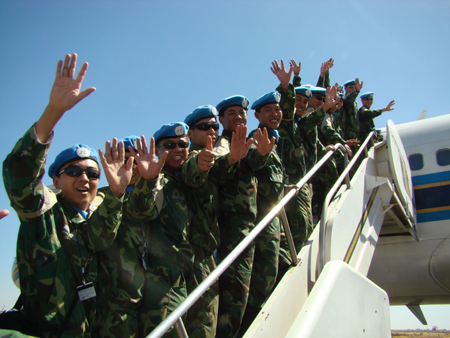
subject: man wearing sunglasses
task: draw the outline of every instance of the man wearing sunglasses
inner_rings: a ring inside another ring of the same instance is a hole
[[[137,152],[137,136],[131,135],[118,140],[118,144],[123,143],[125,151],[125,163],[129,161],[133,162],[132,169],[132,176],[124,196],[124,201],[122,222],[114,242],[110,248],[98,253],[99,269],[99,283],[102,287],[97,292],[98,307],[96,324],[99,337],[135,337],[139,336],[138,324],[143,298],[143,291],[145,279],[145,271],[147,263],[147,252],[150,241],[149,235],[148,222],[133,218],[128,211],[129,204],[127,201],[139,176],[137,164],[128,148],[130,147]],[[106,192],[108,186],[100,190]],[[111,148],[113,151],[114,143]]]
[[[50,95],[49,103],[41,117],[21,138],[3,164],[3,179],[11,204],[18,214],[21,223],[17,243],[17,258],[20,280],[22,310],[25,321],[36,329],[35,336],[94,337],[93,327],[95,314],[97,279],[97,252],[108,248],[114,239],[122,217],[122,204],[124,191],[131,177],[131,163],[124,165],[123,145],[111,153],[109,148],[105,150],[106,159],[100,151],[100,160],[95,150],[80,143],[61,152],[49,168],[49,174],[60,193],[56,194],[42,184],[42,178],[44,174],[46,158],[53,136],[53,130],[61,117],[81,100],[93,92],[95,88],[80,90],[88,65],[83,65],[78,75],[74,80],[77,54],[67,54],[63,62],[58,62],[55,80]],[[110,188],[106,193],[96,197],[99,178],[99,164],[101,160]]]
[[[220,244],[220,233],[218,221],[219,215],[219,184],[225,184],[228,176],[233,177],[236,163],[247,154],[251,140],[245,142],[246,126],[239,126],[237,132],[240,137],[234,137],[234,141],[241,140],[240,144],[233,144],[230,153],[223,155],[217,155],[213,151],[213,146],[217,140],[219,127],[217,120],[217,111],[215,107],[210,105],[204,105],[197,108],[187,115],[184,122],[189,126],[188,135],[191,141],[189,156],[182,168],[182,176],[184,181],[190,188],[190,206],[193,210],[190,227],[189,238],[195,252],[195,257],[193,271],[194,278],[191,278],[188,287],[188,293],[192,292],[210,273],[216,266],[213,254]],[[188,336],[215,337],[217,325],[219,286],[217,281],[188,311],[186,321],[186,327]]]
[[[232,178],[227,178],[226,184],[220,187],[221,200],[219,222],[221,243],[217,251],[219,263],[247,236],[254,227],[257,214],[256,200],[257,196],[257,181],[255,172],[264,167],[274,144],[274,140],[269,140],[267,133],[263,135],[256,135],[254,143],[250,148],[246,156],[240,160],[238,166]],[[238,333],[247,303],[252,269],[254,249],[254,244],[252,242],[219,278],[219,313],[217,331],[217,337],[233,337]],[[247,136],[238,131],[246,126],[249,101],[245,96],[235,95],[222,100],[216,107],[223,128],[223,132],[216,143],[214,151],[219,154],[228,154],[236,141],[243,142]]]
[[[358,139],[359,135],[359,123],[357,114],[358,110],[357,106],[356,99],[360,92],[363,86],[363,82],[360,82],[358,78],[354,80],[350,80],[345,83],[344,86],[346,97],[342,110],[342,116],[341,127],[344,133],[343,138],[347,140],[350,139]],[[354,154],[358,150],[358,146],[356,145],[351,147]]]
[[[375,117],[380,116],[383,112],[395,110],[391,107],[395,104],[394,100],[390,101],[386,107],[382,109],[372,110],[370,109],[373,103],[374,92],[368,92],[361,95],[361,101],[363,105],[358,111],[359,129],[359,138],[362,142],[366,139],[370,132],[376,132],[374,120]],[[375,133],[372,141],[382,140],[382,136]]]
[[[194,252],[188,238],[190,222],[190,209],[188,204],[189,192],[181,177],[181,168],[187,158],[189,145],[187,135],[189,127],[183,121],[164,125],[153,134],[149,150],[144,136],[137,140],[137,153],[131,146],[129,149],[137,164],[140,176],[136,182],[128,203],[128,210],[132,216],[148,222],[148,234],[149,242],[146,249],[146,260],[145,283],[143,290],[143,299],[139,317],[139,336],[146,336],[180,304],[187,297],[187,284],[193,266]]]

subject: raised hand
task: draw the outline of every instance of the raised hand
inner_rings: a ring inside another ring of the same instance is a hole
[[[292,65],[289,70],[290,71],[286,71],[283,59],[281,59],[281,68],[279,65],[277,59],[272,62],[271,72],[272,71],[274,75],[276,75],[280,82],[282,86],[284,91],[287,91],[288,87],[292,74],[293,70]]]
[[[115,197],[120,198],[124,193],[131,180],[132,174],[132,157],[124,164],[125,152],[123,142],[117,143],[117,138],[113,138],[112,150],[110,141],[106,141],[105,148],[105,154],[99,149],[100,160],[111,191]]]
[[[267,155],[271,152],[276,141],[275,137],[273,137],[269,140],[268,136],[268,132],[266,128],[267,127],[264,127],[263,132],[258,128],[256,132],[254,133],[253,137],[255,141],[254,142],[255,146],[256,146],[259,153],[263,156]]]
[[[168,151],[166,150],[160,155],[158,160],[155,155],[155,141],[153,137],[151,139],[150,150],[148,151],[147,145],[146,141],[145,136],[141,135],[141,139],[136,139],[137,152],[135,152],[133,148],[129,145],[129,150],[134,158],[137,164],[140,175],[147,181],[152,181],[157,178],[163,167],[166,159],[168,155]]]
[[[206,147],[202,149],[198,156],[198,160],[197,164],[199,168],[200,169],[204,171],[210,170],[213,167],[215,159],[216,154],[213,151],[212,139],[211,135],[207,135],[207,143]]]
[[[395,104],[395,100],[394,100],[390,101],[390,102],[387,107],[382,109],[383,112],[390,111],[395,110],[393,109],[396,109],[391,107]]]
[[[9,215],[9,211],[7,209],[3,209],[1,210],[0,211],[0,219],[1,219]]]
[[[358,92],[361,91],[361,90],[363,86],[363,82],[360,82],[359,78],[356,78],[355,81],[355,85],[356,89]]]
[[[57,65],[56,76],[50,95],[49,103],[44,112],[36,124],[36,134],[41,142],[45,142],[48,138],[59,120],[67,110],[69,110],[79,102],[96,90],[93,86],[82,91],[80,89],[88,67],[88,62],[84,63],[75,79],[73,78],[76,66],[77,55],[74,52],[71,57],[69,53],[65,55],[64,63],[60,60]]]
[[[298,77],[301,70],[301,62],[298,63],[298,65],[294,59],[291,59],[290,62],[290,66],[295,74],[293,75]]]
[[[228,165],[230,166],[237,162],[246,156],[253,141],[252,139],[246,140],[247,130],[247,126],[242,124],[237,126],[236,131],[232,135],[230,147],[230,152],[228,156]]]
[[[337,102],[337,89],[338,85],[336,84],[332,87],[328,87],[326,88],[325,97],[325,102],[322,107],[325,112],[329,110],[331,108],[335,107]]]

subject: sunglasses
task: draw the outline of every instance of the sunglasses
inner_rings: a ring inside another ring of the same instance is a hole
[[[197,129],[203,131],[207,131],[211,128],[216,131],[219,130],[219,124],[217,123],[200,123],[191,127],[194,129]]]
[[[58,175],[65,173],[67,176],[72,177],[79,177],[84,173],[86,173],[87,178],[90,179],[99,179],[100,175],[100,173],[98,169],[92,168],[83,169],[77,166],[69,166],[64,169],[60,171]]]
[[[357,87],[354,85],[347,85],[349,86],[345,86],[350,89],[354,89]]]
[[[314,96],[317,100],[325,102],[325,97],[318,95],[314,95]]]
[[[373,101],[373,98],[366,97],[366,98],[363,99],[365,100],[369,100]]]
[[[173,149],[175,149],[176,145],[178,145],[180,149],[181,148],[188,148],[189,144],[190,143],[183,141],[181,141],[177,143],[175,142],[169,142],[163,143],[159,145],[157,145],[157,147],[161,147],[161,146],[168,150]]]

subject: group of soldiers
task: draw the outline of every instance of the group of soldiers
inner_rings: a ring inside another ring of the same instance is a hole
[[[363,107],[357,112],[356,98],[364,85],[358,79],[330,87],[329,71],[335,61],[331,59],[323,63],[317,85],[301,85],[300,73],[301,65],[291,59],[289,70],[275,60],[270,68],[281,83],[275,91],[265,94],[252,103],[243,95],[227,97],[215,106],[207,105],[194,109],[183,121],[162,125],[148,142],[145,137],[130,136],[106,142],[104,151],[97,151],[84,144],[77,144],[61,152],[47,170],[55,188],[45,187],[42,182],[46,159],[55,126],[63,114],[94,91],[94,87],[80,90],[88,66],[86,62],[74,79],[77,54],[67,55],[63,61],[59,61],[48,105],[40,118],[17,143],[2,165],[6,191],[21,222],[17,245],[17,258],[20,280],[20,310],[11,315],[24,333],[45,337],[145,337],[179,305],[252,230],[292,188],[298,190],[285,209],[296,250],[300,250],[313,230],[313,204],[319,205],[343,168],[342,155],[337,154],[312,181],[299,189],[296,184],[335,143],[342,143],[350,155],[374,128],[373,118],[392,109],[393,101],[383,110],[370,110],[374,93],[361,95]],[[189,337],[240,337],[265,303],[276,283],[292,263],[285,232],[277,215],[258,236],[188,311],[182,318]],[[259,122],[258,128],[248,133],[246,123],[249,108]],[[108,183],[108,187],[98,188],[101,164]],[[6,321],[1,319],[0,328],[9,328]],[[219,137],[219,122],[224,130]],[[173,329],[166,334],[176,336]]]

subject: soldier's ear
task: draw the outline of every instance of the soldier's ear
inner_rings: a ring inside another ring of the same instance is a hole
[[[192,136],[192,129],[191,127],[188,131],[187,135],[190,139]]]
[[[54,177],[53,175],[53,185],[58,189],[60,189],[59,184],[59,177],[55,175]]]
[[[223,124],[223,116],[219,116],[219,120],[220,124],[224,125]]]

